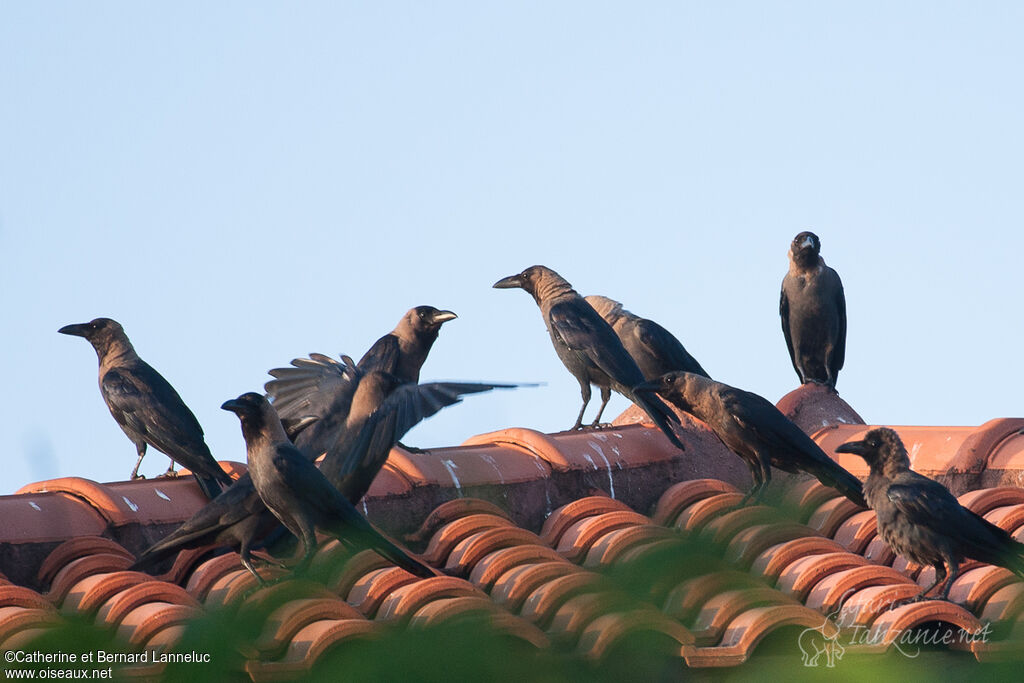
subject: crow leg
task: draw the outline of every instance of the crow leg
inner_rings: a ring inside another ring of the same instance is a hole
[[[610,399],[611,393],[611,388],[607,386],[601,386],[600,390],[602,402],[596,417],[591,426],[596,428],[600,426],[600,419],[606,406]]]
[[[766,480],[764,470],[761,464],[760,457],[757,460],[748,464],[753,482],[752,486],[748,492],[741,501],[738,507],[746,506],[750,502],[758,499],[762,490],[766,484]]]
[[[943,562],[939,562],[933,565],[936,571],[935,580],[918,594],[914,601],[919,601],[927,599],[926,595],[942,582],[947,577],[947,571]]]
[[[581,429],[584,412],[592,396],[590,385],[587,380],[580,381],[581,395],[583,403],[579,414],[571,430],[576,430]]]
[[[138,457],[130,476],[131,481],[140,478],[138,470],[145,455],[146,454],[147,446],[146,442],[142,441],[136,443]]]
[[[317,549],[317,543],[314,528],[307,524],[303,524],[300,530],[300,537],[303,547],[303,555],[299,563],[295,566],[294,571],[296,573],[304,572],[308,567]]]
[[[262,578],[256,570],[251,560],[250,539],[247,539],[242,542],[239,552],[242,565],[253,575],[261,586],[266,586],[267,582]]]
[[[166,477],[176,477],[177,473],[174,468],[175,468],[175,463],[173,459],[170,459],[170,462],[167,471],[161,476]]]
[[[952,560],[947,560],[950,567],[949,575],[941,593],[941,599],[944,600],[949,600],[948,599],[952,584],[959,574],[959,563]]]

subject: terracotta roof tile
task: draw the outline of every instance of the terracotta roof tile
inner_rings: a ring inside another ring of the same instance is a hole
[[[765,585],[755,577],[745,572],[733,571],[721,571],[692,578],[682,582],[669,592],[662,607],[663,612],[678,619],[684,623],[691,623],[700,609],[717,595],[728,590],[760,587]]]
[[[54,606],[40,594],[27,588],[9,584],[4,585],[0,585],[0,607],[17,607],[38,609],[54,611]]]
[[[798,626],[807,629],[822,628],[828,636],[834,636],[838,629],[833,623],[816,611],[798,604],[757,607],[744,612],[732,620],[718,645],[713,647],[697,647],[690,653],[685,654],[686,663],[692,667],[711,667],[734,666],[747,661],[763,638],[775,630],[786,627]]]
[[[840,612],[839,621],[844,627],[868,627],[879,615],[908,600],[917,597],[920,592],[920,587],[915,584],[902,582],[863,587],[852,592],[848,598],[844,601]]]
[[[317,620],[303,627],[292,638],[283,656],[274,661],[249,660],[245,665],[245,669],[253,681],[275,681],[299,678],[308,674],[323,656],[341,643],[374,636],[381,628],[374,622],[362,619]]]
[[[845,520],[835,532],[834,539],[850,552],[864,554],[869,544],[877,535],[877,519],[874,511],[866,510],[855,514]]]
[[[103,552],[78,558],[70,562],[58,571],[46,596],[50,600],[56,604],[61,604],[73,587],[83,579],[94,574],[125,570],[132,564],[132,560],[123,555]]]
[[[540,536],[546,544],[557,548],[565,532],[572,526],[584,519],[610,512],[619,511],[633,512],[628,506],[621,502],[606,496],[588,496],[569,503],[555,510],[545,521],[541,531]]]
[[[694,641],[693,635],[677,622],[667,618],[655,610],[638,609],[620,613],[606,614],[597,618],[588,625],[579,638],[578,651],[591,659],[599,660],[622,641],[638,633],[654,633],[662,635],[670,642],[669,646],[681,655],[690,650]]]
[[[846,599],[854,592],[867,586],[888,585],[902,583],[911,583],[909,579],[890,568],[867,563],[863,565],[849,568],[829,574],[816,583],[805,601],[806,605],[825,614],[830,614],[842,607],[842,601]]]
[[[719,493],[740,493],[737,489],[729,483],[716,479],[709,479],[705,478],[685,481],[672,485],[661,495],[652,518],[655,523],[666,526],[673,526],[683,510],[698,501]]]
[[[649,545],[657,541],[668,539],[674,540],[679,537],[673,531],[656,525],[645,524],[634,526],[628,526],[611,531],[600,537],[588,550],[582,565],[587,568],[596,568],[610,565],[623,558],[630,550]]]
[[[372,572],[379,569],[395,569],[394,565],[379,554],[371,550],[365,550],[355,554],[341,565],[328,583],[329,588],[334,592],[344,598],[348,598],[356,585]]]
[[[289,601],[272,612],[266,619],[255,643],[255,657],[261,659],[276,659],[282,656],[296,634],[303,628],[313,622],[326,620],[363,619],[362,615],[340,599],[320,598],[308,598]]]
[[[833,537],[846,520],[863,510],[859,505],[842,496],[838,496],[826,501],[817,507],[808,520],[808,526],[816,530],[824,536]]]
[[[633,526],[647,525],[650,521],[646,517],[630,510],[620,510],[586,517],[581,519],[565,530],[559,539],[557,547],[558,552],[573,561],[577,562],[581,561],[592,546],[603,536],[615,530]]]
[[[500,527],[514,527],[513,523],[505,517],[490,514],[480,513],[458,518],[443,525],[434,533],[427,548],[423,554],[423,559],[428,563],[435,565],[443,565],[456,545],[467,537],[482,530]]]
[[[688,506],[679,514],[674,525],[678,530],[693,532],[698,531],[714,519],[723,513],[737,508],[745,495],[738,493],[720,493],[700,500]]]
[[[1018,578],[1007,569],[990,565],[984,565],[962,572],[953,583],[950,590],[949,600],[966,608],[973,613],[978,613],[996,591],[1010,584],[1019,582]]]
[[[698,642],[702,645],[718,644],[726,629],[738,615],[748,610],[758,606],[797,604],[795,600],[772,588],[765,586],[752,587],[720,592],[705,604],[691,626],[693,632]]]
[[[899,606],[881,613],[873,622],[864,643],[856,648],[862,651],[885,651],[898,639],[911,632],[914,627],[935,622],[947,623],[973,633],[981,630],[982,626],[979,620],[962,607],[943,600],[928,600]]]
[[[841,549],[834,544],[826,545],[814,545],[818,541],[827,541],[805,525],[789,522],[778,522],[780,523],[761,524],[750,526],[737,532],[730,541],[725,553],[725,560],[732,565],[748,568],[755,562],[766,549],[790,541],[806,541],[801,547],[801,552],[808,555],[816,546],[837,550]]]
[[[528,598],[541,586],[556,578],[578,573],[583,571],[575,565],[560,559],[556,561],[548,561],[517,566],[504,573],[494,584],[490,592],[491,597],[511,611],[518,613]]]
[[[471,596],[484,597],[484,594],[467,581],[453,577],[434,577],[420,580],[397,588],[388,595],[378,611],[375,619],[384,621],[393,620],[408,620],[425,605],[431,601],[454,597]]]
[[[84,578],[71,587],[61,606],[63,613],[70,614],[78,612],[89,614],[94,612],[111,597],[124,590],[140,583],[154,581],[151,577],[141,572],[129,571],[93,574]]]
[[[44,629],[62,623],[61,618],[51,609],[15,606],[2,606],[0,610],[0,642],[6,647],[16,647],[16,643],[12,639],[16,634],[30,630]]]
[[[600,576],[591,572],[581,571],[555,577],[541,585],[531,593],[522,606],[521,615],[542,628],[547,628],[558,609],[570,598],[581,593],[595,590],[596,586],[601,580]]]
[[[150,581],[132,585],[121,590],[107,599],[98,609],[95,615],[95,623],[113,626],[118,626],[132,611],[141,606],[149,603],[174,604],[198,609],[199,603],[187,592],[179,586],[160,581]]]
[[[127,559],[134,560],[134,556],[114,541],[100,536],[77,536],[63,542],[50,552],[40,566],[38,576],[40,584],[44,586],[49,586],[58,572],[74,560],[84,557],[97,554],[108,554],[121,555]]]
[[[375,615],[386,598],[398,588],[415,582],[417,578],[407,571],[398,567],[390,566],[372,570],[361,577],[346,594],[346,601],[362,614],[371,619]]]
[[[848,552],[839,552],[823,553],[796,560],[785,568],[779,576],[777,583],[777,587],[788,595],[792,596],[802,602],[806,601],[811,592],[822,581],[830,575],[850,569],[863,566],[868,564],[864,558]]]
[[[469,578],[470,582],[484,590],[490,590],[495,583],[515,567],[526,564],[534,564],[555,561],[567,562],[562,556],[547,546],[527,544],[499,549],[487,555],[475,565]]]
[[[843,551],[842,547],[832,539],[809,535],[796,538],[770,547],[761,552],[754,561],[751,571],[764,576],[768,580],[775,582],[787,567],[798,559],[809,556]]]
[[[132,645],[141,646],[151,639],[155,634],[171,626],[186,624],[191,619],[199,616],[200,612],[197,608],[185,605],[160,602],[146,602],[136,607],[125,615],[118,625],[117,630],[117,636],[124,641]]]
[[[406,535],[405,540],[411,543],[425,543],[435,534],[437,530],[451,522],[467,516],[479,514],[491,515],[508,519],[508,515],[503,509],[491,502],[476,498],[458,498],[444,502],[434,508],[420,526],[416,532]]]
[[[994,592],[987,601],[981,614],[981,620],[987,622],[1006,622],[1020,617],[1024,612],[1024,582],[1016,582],[1005,586]]]
[[[996,508],[984,514],[984,518],[1008,532],[1012,533],[1024,526],[1024,504],[1016,504]]]
[[[465,538],[456,545],[449,556],[445,564],[445,569],[461,576],[469,576],[478,562],[488,555],[499,549],[520,545],[542,545],[542,541],[533,533],[521,528],[514,527],[497,527],[478,532]]]

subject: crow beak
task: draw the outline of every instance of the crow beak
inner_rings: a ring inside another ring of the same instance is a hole
[[[810,237],[806,237],[801,244],[801,248],[813,248],[814,244],[814,240]]]
[[[435,324],[440,324],[457,318],[458,317],[454,312],[446,310],[441,310],[432,315],[432,322]]]
[[[494,283],[493,288],[499,289],[522,288],[522,281],[521,277],[518,273],[517,275],[508,276]]]
[[[854,454],[863,457],[868,452],[868,447],[864,441],[850,441],[842,444],[835,449],[835,453],[841,453]]]
[[[661,387],[661,381],[646,381],[637,385],[633,389],[634,392],[643,393],[656,393],[660,391]]]
[[[232,399],[225,402],[221,405],[221,410],[229,411],[238,414],[242,411],[242,405],[236,399]]]
[[[85,323],[81,324],[75,324],[67,325],[59,329],[58,333],[75,336],[86,337],[88,335],[90,328],[89,324]]]

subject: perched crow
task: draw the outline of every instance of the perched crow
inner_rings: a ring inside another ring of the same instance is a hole
[[[620,341],[612,327],[556,272],[546,267],[538,265],[526,269],[522,273],[506,277],[492,285],[497,289],[520,288],[532,295],[539,307],[557,354],[565,366],[579,382],[583,404],[572,429],[580,429],[584,413],[591,396],[591,383],[601,387],[603,400],[602,409],[607,401],[607,393],[610,388],[624,395],[645,410],[654,423],[678,449],[686,450],[670,426],[670,422],[678,422],[678,417],[655,396],[634,393],[634,388],[645,380],[642,372]],[[600,412],[592,425],[599,425]]]
[[[835,452],[857,454],[870,465],[870,473],[863,487],[868,505],[876,512],[878,532],[895,552],[918,564],[935,566],[936,580],[921,592],[917,599],[921,599],[945,579],[945,584],[940,597],[946,600],[964,557],[1004,567],[1024,578],[1024,545],[1015,541],[1007,532],[962,506],[943,485],[911,470],[907,452],[898,434],[889,428],[876,428],[868,431],[863,440],[844,443]]]
[[[160,374],[138,356],[120,324],[108,318],[97,318],[88,323],[68,325],[57,331],[63,334],[84,337],[94,348],[99,358],[99,384],[102,396],[116,422],[137,448],[138,457],[130,478],[138,479],[138,469],[149,444],[173,459],[167,474],[173,474],[173,461],[192,471],[206,496],[212,498],[219,494],[223,487],[233,482],[213,458],[205,442],[203,431],[198,421],[173,388]]]
[[[687,351],[680,341],[667,330],[654,321],[642,318],[623,308],[622,304],[603,296],[591,295],[584,299],[611,325],[625,348],[640,368],[646,380],[654,380],[669,372],[676,371],[683,371],[709,377],[707,373]]]
[[[819,254],[820,244],[819,238],[811,232],[802,232],[794,238],[789,251],[790,268],[782,283],[780,303],[781,324],[794,368],[803,384],[811,382],[824,384],[834,390],[839,370],[844,366],[847,321],[845,298],[842,283],[836,271],[827,266]]]
[[[222,408],[238,415],[246,443],[249,473],[257,493],[266,506],[303,545],[303,556],[296,569],[301,570],[308,566],[317,548],[315,531],[319,529],[336,536],[346,545],[370,547],[399,566],[418,576],[425,577],[437,575],[434,571],[399,548],[382,536],[358,513],[350,502],[330,483],[310,460],[290,442],[272,405],[260,394],[250,392],[223,403]]]
[[[657,392],[669,402],[705,422],[727,447],[742,458],[749,467],[754,484],[747,498],[758,496],[771,479],[771,465],[790,473],[807,472],[826,485],[834,487],[851,500],[865,506],[861,482],[825,454],[814,441],[763,397],[692,373],[674,372],[636,387],[637,392]]]

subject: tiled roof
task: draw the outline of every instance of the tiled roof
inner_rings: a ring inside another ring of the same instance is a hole
[[[898,557],[876,535],[875,516],[815,481],[774,473],[780,504],[736,507],[750,483],[745,466],[700,423],[683,415],[685,453],[678,452],[631,409],[606,430],[551,434],[516,428],[474,437],[461,446],[415,454],[396,448],[361,506],[370,519],[443,573],[420,580],[368,550],[351,555],[334,539],[320,547],[309,577],[260,588],[232,553],[218,555],[210,548],[183,552],[156,576],[129,570],[135,555],[199,509],[205,502],[191,477],[99,484],[76,476],[33,484],[0,499],[0,572],[0,650],[30,649],[63,628],[93,628],[107,650],[141,651],[194,646],[204,625],[226,613],[246,624],[231,646],[233,657],[218,664],[262,682],[303,675],[330,660],[349,643],[384,642],[392,634],[428,632],[430,626],[487,623],[490,630],[533,651],[596,662],[641,637],[654,641],[683,667],[728,667],[745,663],[765,639],[792,633],[782,651],[799,659],[800,633],[815,629],[826,639],[840,626],[871,635],[845,647],[846,654],[889,652],[900,635],[925,625],[943,624],[975,633],[992,623],[992,637],[948,646],[984,660],[1020,651],[1024,629],[1024,582],[1003,569],[971,562],[954,583],[948,600],[892,605],[913,596],[934,578],[934,569],[917,567]],[[1024,541],[1024,420],[1001,419],[976,427],[897,427],[917,470],[945,481],[967,506]],[[869,429],[843,400],[819,387],[805,385],[778,404],[828,452]],[[122,666],[121,675],[155,676],[168,665],[149,662]],[[862,479],[867,473],[859,459],[837,456],[841,464]],[[285,570],[262,567],[264,577],[287,577]]]

